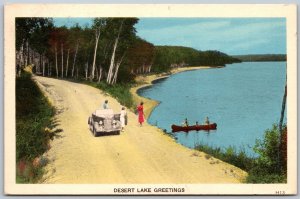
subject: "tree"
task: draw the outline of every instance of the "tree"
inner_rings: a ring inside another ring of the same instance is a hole
[[[77,24],[73,27],[71,27],[69,36],[68,41],[69,44],[74,46],[75,43],[75,52],[74,52],[74,48],[70,51],[74,53],[73,59],[73,61],[71,73],[71,77],[74,77],[75,66],[76,62],[77,55],[80,43],[82,30],[79,25],[80,24]]]
[[[155,49],[154,45],[146,41],[139,38],[136,38],[132,46],[128,49],[127,56],[126,65],[131,68],[130,69],[131,73],[137,74],[140,73],[150,73],[151,71],[154,57]]]
[[[30,61],[30,63],[34,61],[33,54],[39,56],[38,68],[40,69],[40,67],[46,59],[42,58],[42,55],[47,56],[49,48],[47,41],[49,37],[50,33],[54,27],[52,18],[16,18],[16,39],[17,63],[21,66],[27,65]]]
[[[59,75],[58,67],[57,50],[57,45],[59,41],[59,30],[57,29],[55,29],[51,32],[50,37],[48,43],[49,43],[51,50],[51,51],[54,55],[55,59],[55,64],[56,75],[57,79]]]
[[[282,127],[284,116],[286,103],[287,93],[287,75],[286,77],[286,82],[284,92],[282,103],[281,114],[279,124],[279,135],[278,148],[280,149],[282,148],[283,132]],[[283,162],[281,162],[283,158],[281,156],[280,150],[278,150],[277,158],[278,160],[278,169],[281,169],[282,163]]]
[[[94,21],[93,28],[95,32],[95,40],[94,55],[92,67],[91,76],[91,80],[93,80],[94,79],[95,69],[97,53],[97,51],[100,35],[102,30],[106,25],[106,19],[102,18],[95,18]]]
[[[108,84],[115,84],[117,80],[119,69],[124,59],[125,54],[127,50],[132,44],[132,42],[135,37],[135,29],[134,25],[138,22],[138,18],[113,18],[108,20],[107,25],[107,29],[111,34],[111,36],[114,41],[113,49],[112,50],[109,68],[107,76],[107,80],[106,80]]]
[[[55,62],[56,74],[57,78],[59,76],[58,59],[58,49],[60,46],[60,52],[61,58],[60,62],[61,68],[60,67],[61,72],[61,76],[63,79],[64,69],[64,48],[68,48],[67,37],[68,39],[68,31],[67,27],[58,27],[60,28],[56,28],[51,32],[50,37],[48,40],[49,45],[50,43],[51,52],[55,54]]]

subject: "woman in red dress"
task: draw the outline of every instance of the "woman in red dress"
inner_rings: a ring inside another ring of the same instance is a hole
[[[143,103],[142,101],[138,107],[137,106],[138,116],[138,120],[140,124],[141,127],[142,125],[142,124],[144,121],[144,116],[143,107]]]

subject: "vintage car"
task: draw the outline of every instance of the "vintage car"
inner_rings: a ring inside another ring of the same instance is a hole
[[[99,135],[110,134],[120,134],[121,126],[120,118],[120,114],[114,114],[113,110],[111,109],[97,109],[88,119],[88,121],[89,127],[95,137]]]

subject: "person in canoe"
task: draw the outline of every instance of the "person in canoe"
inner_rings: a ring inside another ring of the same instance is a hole
[[[198,121],[197,120],[195,125],[196,125],[197,128],[199,125]]]
[[[188,127],[189,125],[187,118],[183,121],[182,126],[184,127]]]
[[[210,123],[208,116],[207,118],[206,116],[204,124],[207,125],[211,124]]]

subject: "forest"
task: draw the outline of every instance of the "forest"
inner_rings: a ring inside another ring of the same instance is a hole
[[[237,55],[233,56],[233,57],[238,59],[244,62],[259,62],[276,61],[287,61],[286,54],[261,54],[257,55],[253,54],[254,55]]]
[[[94,82],[102,82],[112,85],[118,83],[124,83],[133,81],[135,76],[142,74],[166,72],[174,67],[182,67],[204,65],[217,66],[221,66],[230,63],[241,61],[218,51],[201,51],[186,47],[174,46],[155,46],[151,43],[142,39],[137,36],[135,26],[139,20],[138,18],[94,18],[91,26],[81,27],[78,23],[71,27],[64,26],[60,27],[55,26],[52,18],[16,18],[16,67],[21,69],[29,65],[33,66],[33,71],[36,75],[49,76],[59,78],[67,78],[88,80]]]

